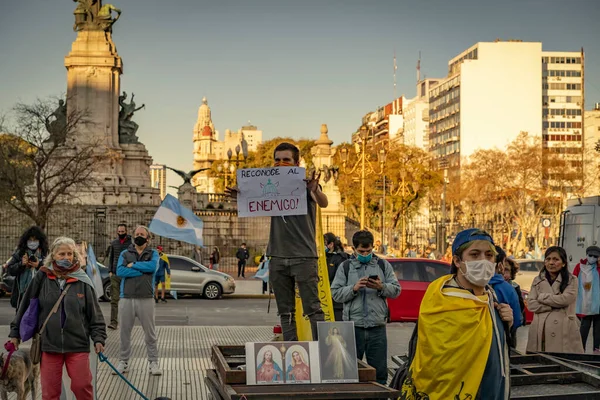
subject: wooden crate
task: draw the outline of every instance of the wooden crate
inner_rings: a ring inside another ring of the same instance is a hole
[[[241,345],[230,345],[226,346],[216,345],[212,347],[211,358],[214,367],[220,380],[227,385],[246,385],[246,371],[236,369],[240,366],[246,364],[245,350],[245,346]],[[375,369],[364,362],[359,360],[358,365],[359,382],[372,382],[376,380],[376,373]]]
[[[318,400],[332,400],[337,399],[341,400],[354,399],[396,399],[399,395],[398,391],[374,382],[368,382],[337,384],[269,385],[229,385],[223,384],[218,377],[216,371],[209,369],[206,374],[205,383],[215,400],[248,400],[252,399],[263,400],[305,399]]]

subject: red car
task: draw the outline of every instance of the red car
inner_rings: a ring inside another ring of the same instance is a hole
[[[429,284],[431,282],[440,277],[450,273],[450,264],[440,261],[418,258],[402,258],[400,259],[386,259],[392,266],[402,288],[400,296],[395,299],[388,299],[389,317],[389,322],[413,322],[418,320],[420,305]],[[526,324],[530,324],[533,319],[533,313],[529,311],[526,306],[525,312],[526,318]],[[527,306],[527,291],[522,290],[523,298]]]
[[[402,258],[400,259],[386,259],[392,266],[401,286],[401,294],[395,299],[388,299],[389,317],[389,322],[402,322],[417,321],[421,302],[428,287],[429,283],[440,277],[450,273],[450,264],[441,261],[418,258]]]

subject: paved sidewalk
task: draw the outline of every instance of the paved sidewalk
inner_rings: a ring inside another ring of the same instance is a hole
[[[210,358],[212,344],[234,344],[241,345],[247,342],[269,341],[272,337],[272,326],[245,327],[171,326],[157,326],[159,343],[160,363],[164,374],[159,377],[150,376],[147,369],[147,363],[143,332],[140,326],[135,326],[132,335],[133,353],[130,361],[131,369],[126,377],[151,400],[161,396],[166,396],[174,400],[212,400],[208,394],[204,382],[205,370],[213,367]],[[119,376],[113,376],[109,367],[104,363],[100,363],[98,369],[98,400],[133,400],[139,398]],[[387,325],[388,347],[388,365],[392,366],[390,359],[392,355],[402,355],[406,353],[409,339],[414,327],[414,323],[394,323]],[[106,353],[111,363],[118,364],[119,342],[119,331],[108,331]],[[519,349],[524,351],[528,328],[519,329]],[[9,330],[7,326],[0,326],[0,335],[6,338]],[[8,399],[15,400],[15,395],[11,395]],[[28,343],[22,347],[28,347]]]
[[[235,293],[231,295],[223,295],[229,297],[252,298],[269,298],[266,294],[262,295],[262,280],[253,278],[253,274],[251,277],[246,277],[245,279],[239,278],[235,278],[236,288]]]

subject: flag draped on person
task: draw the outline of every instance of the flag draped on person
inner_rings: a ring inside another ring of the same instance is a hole
[[[322,224],[321,208],[317,206],[316,225],[316,241],[318,256],[318,294],[321,301],[321,307],[324,313],[324,321],[334,321],[334,315],[326,257],[325,253],[324,236]],[[296,285],[296,290],[295,305],[296,313],[295,317],[298,337],[298,341],[313,341],[311,326],[309,318],[304,316],[301,299]]]
[[[149,230],[153,233],[160,236],[177,240],[199,246],[203,246],[203,221],[195,215],[193,211],[183,206],[176,198],[169,194],[167,194],[154,216],[149,226]]]

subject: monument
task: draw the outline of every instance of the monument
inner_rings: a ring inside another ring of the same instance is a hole
[[[327,195],[329,206],[321,210],[323,228],[325,232],[332,232],[341,238],[345,238],[345,228],[346,214],[337,183],[339,172],[339,168],[333,165],[333,159],[336,150],[332,148],[333,141],[328,136],[328,129],[326,124],[322,124],[320,137],[315,143],[311,151],[313,157],[312,161],[316,170],[321,172],[321,183],[323,192]]]
[[[112,38],[113,27],[121,15],[121,10],[110,4],[102,4],[102,0],[75,0],[77,5],[74,11],[75,21],[73,28],[77,35],[70,52],[65,58],[65,66],[67,70],[67,97],[66,106],[68,110],[74,109],[87,113],[90,123],[80,127],[76,140],[85,143],[98,143],[99,151],[107,152],[107,161],[93,176],[101,184],[84,190],[78,197],[83,204],[103,204],[122,205],[126,204],[155,205],[160,203],[159,191],[151,187],[150,170],[152,159],[136,134],[140,126],[132,120],[133,114],[146,106],[136,107],[133,92],[127,104],[127,93],[121,94],[120,77],[123,72],[123,64]]]

